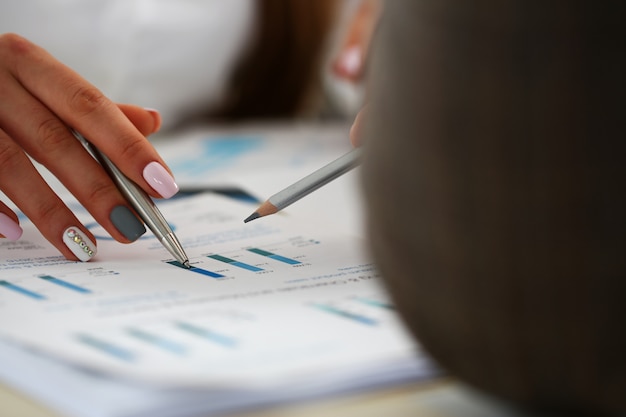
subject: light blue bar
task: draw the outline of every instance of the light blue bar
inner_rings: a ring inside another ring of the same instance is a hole
[[[231,265],[235,266],[255,272],[263,271],[263,269],[258,267],[240,262],[234,261],[236,262],[232,262]]]
[[[301,262],[293,259],[287,258],[283,256],[277,255],[273,254],[275,255],[268,256],[272,259],[292,265],[301,264]]]
[[[84,293],[91,293],[91,290],[78,286],[73,284],[54,277],[47,275],[41,275],[37,277],[52,283],[72,290],[77,292]]]
[[[127,330],[130,335],[144,342],[146,342],[174,354],[180,355],[184,355],[186,352],[186,348],[182,345],[176,342],[169,340],[157,335],[139,329],[131,328]]]
[[[94,348],[115,358],[128,362],[132,362],[136,359],[134,353],[126,349],[112,344],[101,339],[96,338],[86,334],[78,334],[77,337],[78,341],[90,347]]]
[[[189,323],[183,322],[177,322],[176,327],[193,335],[198,336],[223,346],[232,348],[236,346],[237,342],[234,338],[221,334],[212,331]]]
[[[3,280],[0,281],[0,286],[4,287],[15,292],[29,297],[38,300],[42,300],[46,299],[46,297],[40,294],[31,291],[19,286],[15,285]]]
[[[334,307],[330,305],[324,304],[313,304],[313,306],[319,309],[336,315],[345,318],[367,325],[374,326],[378,324],[377,321],[371,318]]]

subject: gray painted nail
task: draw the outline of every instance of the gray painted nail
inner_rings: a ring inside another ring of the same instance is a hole
[[[116,206],[111,212],[110,219],[119,232],[126,237],[129,241],[133,242],[146,232],[145,226],[133,213],[130,209],[125,206]]]

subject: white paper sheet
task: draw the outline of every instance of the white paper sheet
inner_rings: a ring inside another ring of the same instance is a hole
[[[335,235],[321,225],[305,225],[278,214],[246,224],[242,222],[251,207],[211,194],[161,203],[162,211],[173,227],[191,259],[192,271],[171,264],[171,257],[150,234],[131,245],[122,245],[108,239],[94,224],[92,230],[99,238],[98,257],[89,263],[66,262],[26,223],[23,239],[17,242],[0,242],[0,334],[9,339],[47,352],[86,368],[169,387],[265,387],[284,384],[285,380],[319,376],[340,369],[354,369],[400,359],[409,360],[416,355],[416,347],[404,329],[379,282],[378,274],[366,255],[360,239]]]

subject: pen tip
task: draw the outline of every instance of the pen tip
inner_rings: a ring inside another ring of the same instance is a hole
[[[254,212],[248,217],[244,220],[244,223],[246,223],[250,221],[254,220],[260,217],[259,213],[258,212]]]
[[[190,269],[191,267],[190,262],[187,260],[182,263],[182,264],[186,269]]]

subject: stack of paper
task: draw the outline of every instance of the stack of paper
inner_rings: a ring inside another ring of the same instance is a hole
[[[20,242],[0,241],[0,378],[68,416],[94,417],[189,416],[208,415],[250,407],[369,388],[432,376],[437,371],[404,329],[360,238],[336,230],[331,224],[281,213],[246,224],[242,223],[254,206],[208,193],[158,203],[191,258],[192,270],[181,268],[149,232],[131,246],[116,243],[75,203],[72,208],[98,238],[98,256],[89,263],[70,262],[61,257],[26,219],[21,220],[25,231]]]

